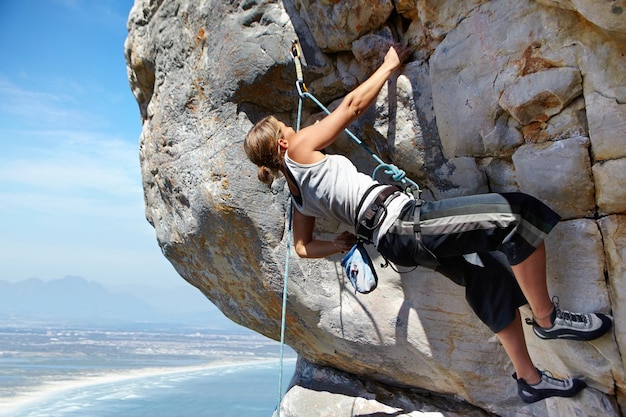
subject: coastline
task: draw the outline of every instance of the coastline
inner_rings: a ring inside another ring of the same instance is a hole
[[[264,359],[228,360],[222,360],[201,365],[174,367],[142,368],[111,371],[106,371],[92,375],[56,382],[50,382],[30,387],[13,396],[0,399],[0,416],[10,416],[24,408],[71,391],[78,389],[100,385],[131,381],[135,379],[183,373],[187,373],[233,367],[243,367],[261,364],[279,363],[280,358]],[[283,362],[295,362],[295,358],[285,358]]]

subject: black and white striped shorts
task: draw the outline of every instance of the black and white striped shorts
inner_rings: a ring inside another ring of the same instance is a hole
[[[470,305],[482,321],[495,332],[500,331],[514,319],[516,308],[527,303],[510,268],[530,256],[560,219],[556,213],[534,197],[521,193],[496,193],[460,197],[431,202],[424,202],[418,208],[413,200],[406,204],[395,223],[379,241],[378,250],[388,260],[403,266],[418,265],[423,258],[424,248],[437,257],[438,265],[433,268],[457,283],[466,287],[466,297]],[[414,211],[419,208],[419,235],[413,234]],[[470,262],[467,256],[472,254],[477,261]]]

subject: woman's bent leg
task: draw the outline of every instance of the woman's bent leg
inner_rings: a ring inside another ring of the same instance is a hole
[[[424,204],[420,222],[424,244],[439,257],[451,256],[463,253],[499,250],[505,253],[520,287],[527,299],[539,325],[547,327],[551,326],[551,314],[554,308],[547,289],[546,278],[546,259],[544,239],[558,221],[559,216],[538,200],[533,197],[520,193],[506,193],[462,197]]]
[[[537,324],[542,327],[547,328],[552,326],[551,314],[555,308],[549,297],[546,280],[546,259],[545,244],[542,242],[538,248],[527,258],[523,262],[512,266],[513,272],[519,284],[529,303]]]
[[[537,336],[544,339],[592,340],[605,334],[613,324],[608,316],[598,313],[573,313],[561,310],[553,303],[548,294],[546,280],[546,260],[544,239],[559,220],[559,216],[537,199],[521,193],[504,194],[489,194],[455,198],[433,202],[426,202],[422,205],[420,227],[423,244],[441,260],[475,252],[502,251],[506,256],[520,287],[528,301],[535,317],[533,330]]]

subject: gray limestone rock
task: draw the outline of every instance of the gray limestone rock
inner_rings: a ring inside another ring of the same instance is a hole
[[[532,73],[521,77],[505,88],[499,100],[499,105],[518,121],[522,125],[527,125],[533,122],[544,122],[567,106],[571,101],[582,93],[582,78],[578,69],[568,68],[555,68]]]

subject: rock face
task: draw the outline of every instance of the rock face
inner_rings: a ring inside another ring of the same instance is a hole
[[[255,121],[270,113],[295,122],[298,102],[294,68],[289,52],[292,39],[300,40],[307,63],[304,75],[309,90],[329,107],[369,75],[394,39],[410,44],[416,50],[398,75],[383,89],[375,105],[355,125],[352,130],[384,159],[399,166],[422,185],[428,198],[517,190],[531,193],[557,210],[564,218],[547,240],[550,290],[567,310],[610,312],[616,319],[614,332],[592,342],[542,341],[527,332],[528,346],[537,365],[563,375],[584,375],[590,388],[574,399],[552,399],[527,406],[518,399],[509,361],[495,337],[476,319],[464,300],[463,289],[437,274],[421,268],[403,273],[379,267],[379,287],[369,295],[354,295],[340,267],[340,259],[302,260],[290,253],[286,342],[300,354],[298,369],[282,405],[282,416],[424,415],[467,416],[618,416],[626,414],[625,352],[626,348],[626,53],[626,1],[554,0],[471,0],[232,1],[136,0],[128,21],[129,34],[125,48],[130,85],[138,103],[143,126],[139,144],[147,216],[165,256],[184,279],[198,288],[233,321],[279,340],[287,245],[288,194],[283,179],[266,188],[242,150],[243,137]],[[331,151],[349,155],[363,171],[371,172],[375,163],[348,139],[340,139]],[[318,227],[322,237],[351,227],[323,221]],[[304,107],[304,121],[319,117],[319,110],[308,101]]]

